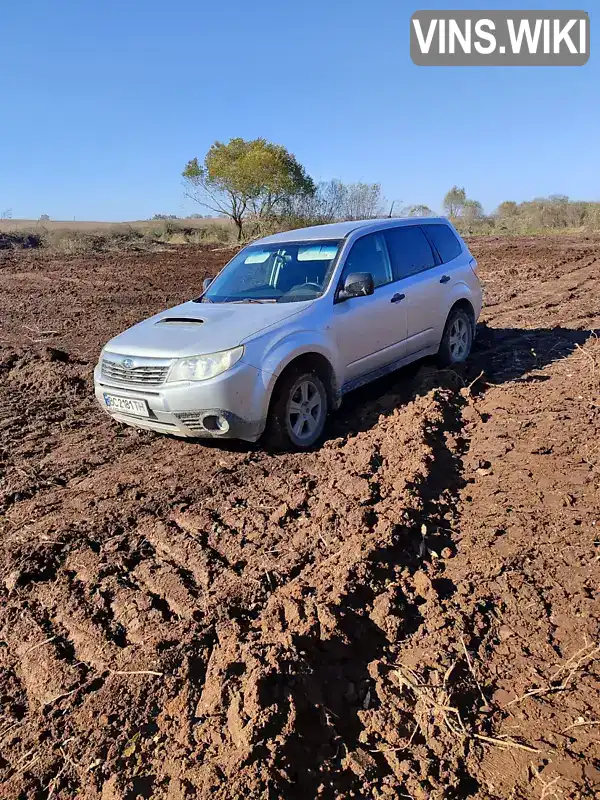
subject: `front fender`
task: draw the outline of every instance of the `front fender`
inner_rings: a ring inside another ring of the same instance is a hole
[[[327,336],[327,331],[306,330],[293,332],[276,341],[272,342],[264,353],[261,365],[264,375],[266,393],[270,402],[272,392],[278,378],[289,364],[301,356],[316,353],[325,358],[331,366],[332,374],[332,398],[334,407],[338,406],[341,399],[340,386],[340,371],[337,353],[332,343]]]

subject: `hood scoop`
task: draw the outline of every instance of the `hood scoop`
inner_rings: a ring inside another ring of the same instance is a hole
[[[164,317],[155,324],[160,325],[166,324],[177,325],[200,325],[204,324],[204,320],[202,319],[190,317]]]

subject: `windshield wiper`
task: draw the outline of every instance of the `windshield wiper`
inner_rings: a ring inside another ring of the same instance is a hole
[[[229,302],[238,304],[243,303],[259,303],[257,304],[266,303],[270,303],[277,302],[276,298],[242,298],[244,299],[229,301]]]

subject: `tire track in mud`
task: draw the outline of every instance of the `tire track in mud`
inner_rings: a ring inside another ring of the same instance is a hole
[[[460,394],[442,392],[429,408],[412,414],[402,443],[420,455],[405,473],[404,481],[389,478],[397,478],[398,440],[387,440],[385,422],[381,441],[371,435],[360,436],[342,446],[346,468],[353,476],[351,493],[344,493],[345,486],[325,486],[307,507],[318,520],[324,537],[336,528],[336,511],[323,526],[323,510],[332,510],[338,502],[356,506],[356,497],[363,498],[357,516],[337,538],[338,550],[318,559],[311,557],[290,580],[278,573],[278,584],[264,601],[255,620],[245,627],[218,627],[218,643],[213,650],[198,705],[200,731],[217,716],[225,722],[232,741],[221,743],[218,752],[204,754],[208,761],[216,759],[228,780],[253,781],[252,790],[302,797],[334,793],[360,787],[361,775],[356,773],[356,764],[372,758],[359,743],[361,727],[357,713],[373,689],[368,667],[382,658],[388,645],[385,630],[397,637],[409,635],[419,618],[411,577],[421,569],[425,552],[441,543],[440,532],[421,534],[425,518],[433,530],[447,526],[454,490],[447,483],[458,482],[460,457],[444,443],[448,429],[457,429]],[[268,760],[257,777],[256,750],[267,733],[270,740],[284,736],[283,746],[260,756]],[[390,769],[374,761],[375,769],[389,775]],[[399,517],[399,495],[406,503]],[[210,781],[210,762],[204,771]]]
[[[93,694],[104,692],[111,670],[163,669],[165,660],[176,673],[181,669],[182,652],[201,639],[211,650],[199,674],[206,672],[206,682],[173,681],[173,699],[185,685],[190,724],[195,729],[195,750],[204,735],[206,769],[187,779],[199,787],[210,780],[212,758],[222,765],[231,759],[232,780],[243,779],[245,763],[249,779],[293,793],[305,766],[303,790],[311,791],[342,774],[347,785],[356,785],[357,775],[342,765],[342,751],[334,757],[328,751],[341,735],[345,747],[355,747],[360,730],[355,712],[333,728],[323,720],[327,707],[340,718],[346,705],[347,683],[356,685],[355,706],[361,707],[371,682],[366,667],[384,651],[385,635],[369,617],[379,594],[400,570],[415,571],[422,562],[422,546],[434,546],[439,534],[421,535],[421,525],[448,490],[440,481],[449,468],[440,432],[456,422],[456,393],[442,389],[435,398],[417,398],[415,407],[392,412],[378,429],[329,444],[304,467],[298,457],[264,457],[238,465],[215,481],[197,512],[193,505],[169,523],[144,523],[136,528],[133,542],[125,531],[115,551],[124,553],[120,564],[94,551],[77,549],[62,564],[58,581],[37,581],[29,591],[57,631],[64,631],[75,660],[85,668],[86,681],[98,677]],[[284,736],[291,704],[312,720],[310,734],[289,736],[256,776],[256,749],[264,736]],[[283,478],[278,491],[270,477],[270,498],[247,480],[256,470]],[[210,743],[216,718],[225,720],[228,737],[217,745]],[[270,529],[269,548],[258,543],[268,514]],[[412,603],[395,598],[391,605],[404,616]],[[74,730],[67,721],[54,736],[59,741]],[[339,603],[348,611],[339,618],[330,609]],[[269,504],[257,521],[250,509]],[[87,701],[76,694],[75,716]],[[397,426],[402,432],[403,456],[395,435]],[[230,491],[225,505],[219,479]],[[408,504],[398,519],[398,501]],[[273,551],[265,569],[265,549]],[[439,512],[447,515],[449,506],[441,503]],[[292,700],[285,700],[288,678]],[[314,696],[321,698],[314,713]]]
[[[335,574],[334,585],[344,585],[344,593],[335,597],[335,605],[345,612],[330,614],[326,648],[320,638],[305,634],[292,637],[291,648],[305,652],[310,671],[303,681],[303,693],[295,702],[307,712],[317,696],[322,734],[315,736],[316,720],[287,740],[281,755],[281,764],[291,783],[279,790],[289,796],[337,796],[339,791],[359,791],[365,776],[383,789],[394,773],[384,756],[376,753],[365,711],[379,708],[382,700],[375,677],[380,669],[385,672],[399,642],[408,640],[424,622],[420,609],[430,594],[439,599],[453,590],[443,578],[443,564],[438,561],[439,575],[431,581],[425,572],[431,565],[432,555],[445,549],[451,541],[447,531],[457,523],[454,506],[457,492],[462,483],[462,457],[468,444],[458,436],[462,427],[460,394],[437,392],[438,406],[424,423],[421,442],[427,453],[424,468],[406,482],[407,494],[399,520],[397,487],[389,485],[388,469],[394,477],[397,473],[389,462],[390,453],[375,447],[375,457],[379,462],[372,475],[375,497],[370,521],[373,540],[361,543],[360,554],[332,565],[315,565],[314,576],[301,575],[294,583],[312,586],[316,603],[331,601],[319,588],[326,584],[330,573]],[[336,753],[323,762],[323,750],[327,740]],[[353,694],[359,705],[348,715],[347,705]]]
[[[430,556],[452,545],[448,531],[459,527],[454,512],[467,444],[461,436],[461,412],[468,400],[453,390],[435,390],[433,398],[418,398],[365,433],[332,443],[309,459],[292,457],[257,457],[218,476],[196,510],[193,504],[166,522],[144,523],[120,538],[121,562],[103,567],[93,551],[77,552],[62,565],[69,580],[56,582],[44,606],[87,674],[75,698],[79,710],[87,695],[115,689],[107,670],[164,669],[156,649],[168,645],[170,667],[181,670],[181,653],[172,641],[202,640],[208,651],[194,671],[202,680],[177,679],[167,695],[174,699],[185,688],[187,720],[177,722],[189,731],[188,760],[200,748],[206,765],[184,773],[184,784],[205,792],[226,777],[232,787],[251,786],[251,792],[273,791],[300,797],[358,791],[366,775],[374,786],[407,779],[394,759],[376,753],[378,736],[361,715],[375,714],[390,692],[381,675],[399,642],[409,641],[419,628],[443,617],[431,607],[445,600],[457,588],[443,576],[443,564]],[[277,552],[264,577],[252,577],[265,568],[264,552],[245,559],[245,551],[264,530],[266,512],[257,520],[247,513],[266,500],[276,523],[275,551],[304,532],[305,549],[290,556]],[[248,475],[286,476],[290,470],[297,477],[267,499],[261,485],[252,490]],[[179,576],[183,585],[183,605],[179,607],[171,586]],[[157,786],[175,785],[180,779],[159,774]],[[59,724],[55,739],[66,739],[74,730]],[[193,609],[194,594],[207,593],[202,609]],[[443,779],[430,773],[427,778],[432,791]],[[172,738],[174,719],[159,731]],[[261,741],[281,741],[266,754]],[[306,532],[319,530],[318,539],[306,544]],[[196,626],[172,625],[174,616]],[[137,713],[140,700],[134,692],[130,699]],[[226,731],[214,740],[215,722]],[[169,581],[169,588],[159,587],[159,575]],[[69,693],[71,684],[62,681],[59,686]],[[457,797],[466,787],[458,781]],[[45,697],[58,689],[50,684]],[[84,594],[78,584],[91,585]],[[431,751],[426,760],[436,763]]]

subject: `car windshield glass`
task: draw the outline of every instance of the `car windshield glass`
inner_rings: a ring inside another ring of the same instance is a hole
[[[246,302],[300,302],[314,299],[322,294],[328,283],[340,245],[339,241],[316,241],[309,241],[251,245],[240,251],[215,279],[200,299],[201,302],[223,303]]]

